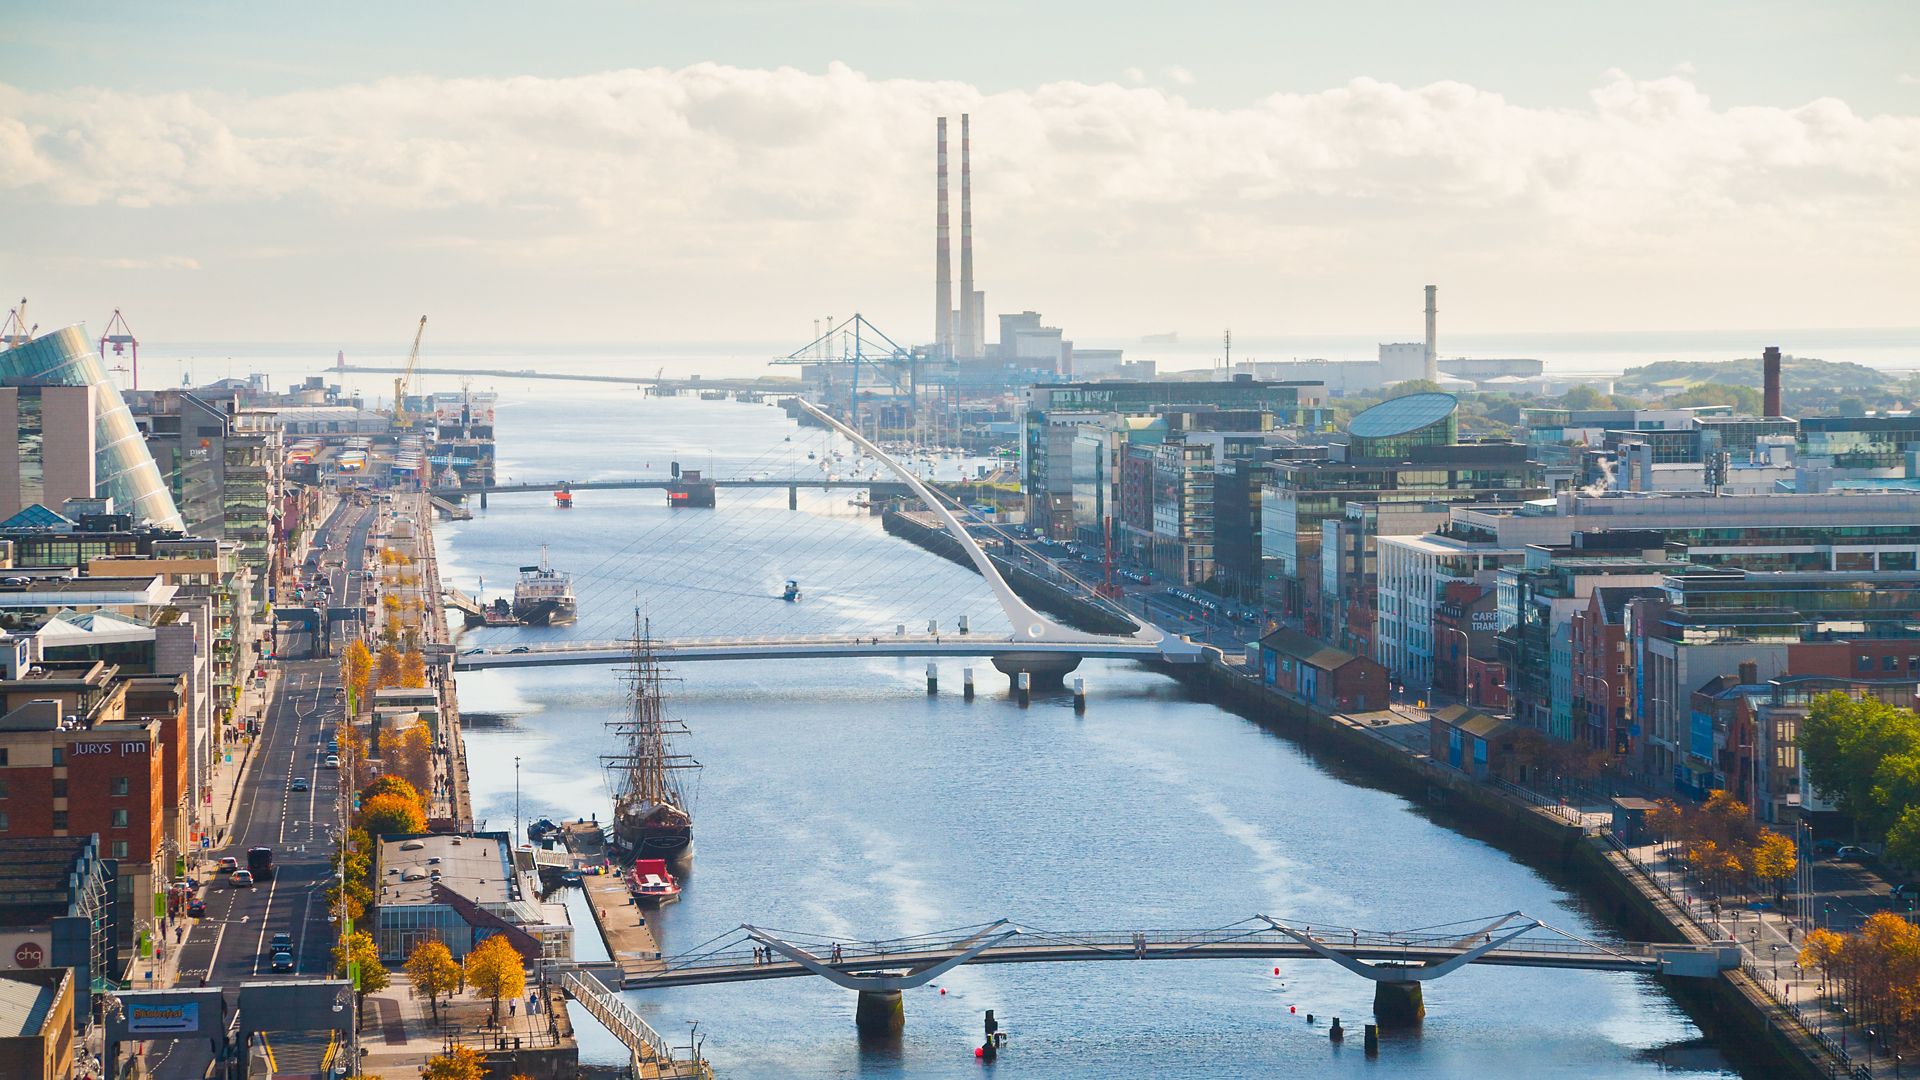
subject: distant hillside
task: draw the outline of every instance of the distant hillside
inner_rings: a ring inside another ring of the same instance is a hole
[[[1665,361],[1629,369],[1616,382],[1616,390],[1622,393],[1652,395],[1674,392],[1707,382],[1757,388],[1762,384],[1762,361],[1758,358],[1716,362]],[[1895,392],[1902,384],[1879,371],[1859,364],[1786,356],[1782,360],[1783,392],[1818,397],[1834,395],[1872,395]]]

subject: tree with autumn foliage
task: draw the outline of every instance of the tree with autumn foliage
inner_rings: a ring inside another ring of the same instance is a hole
[[[439,998],[444,995],[451,995],[460,984],[462,977],[461,966],[453,959],[447,946],[438,939],[428,939],[419,943],[405,961],[404,967],[416,990],[428,996],[432,1011],[437,1021]]]
[[[425,832],[425,815],[418,802],[401,795],[389,793],[363,799],[358,824],[376,839],[384,836],[413,834]]]
[[[443,1053],[431,1057],[421,1071],[421,1080],[484,1080],[486,1074],[485,1061],[480,1053],[462,1044],[456,1043]]]
[[[1792,839],[1772,829],[1763,829],[1752,850],[1751,869],[1754,876],[1770,884],[1777,898],[1783,897],[1783,883],[1797,872],[1799,859],[1798,851]]]
[[[1802,967],[1821,970],[1830,994],[1840,994],[1858,1024],[1879,1025],[1909,1051],[1920,1047],[1920,932],[1920,928],[1894,913],[1881,912],[1869,916],[1857,931],[1843,934],[1817,928],[1806,934],[1799,958]]]
[[[526,984],[524,961],[519,952],[499,933],[483,940],[466,958],[465,967],[466,981],[491,1000],[490,1025],[498,1025],[499,1003],[506,998],[517,998],[524,993]]]
[[[383,646],[378,655],[372,686],[376,689],[401,686],[402,662],[402,653],[394,646]]]
[[[424,657],[420,651],[413,649],[402,655],[399,677],[399,685],[406,688],[425,688],[427,684],[427,670]]]
[[[343,685],[348,689],[356,703],[365,701],[373,668],[373,657],[366,644],[357,638],[348,644],[342,652],[341,663],[341,677]]]

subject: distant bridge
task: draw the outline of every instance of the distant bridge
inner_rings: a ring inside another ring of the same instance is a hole
[[[692,390],[702,389],[757,392],[773,394],[791,394],[797,392],[797,384],[791,381],[768,384],[752,379],[675,379],[655,377],[570,373],[524,369],[511,371],[491,368],[451,367],[417,367],[411,368],[411,375],[433,375],[585,382]],[[409,369],[397,366],[366,365],[341,363],[332,368],[335,372],[347,374],[409,374]]]
[[[465,487],[451,486],[434,488],[433,493],[437,498],[450,499],[465,495],[540,492],[552,492],[565,487],[574,491],[628,489],[665,489],[683,481],[669,477],[578,481],[557,480],[541,482],[503,483]],[[910,491],[906,484],[891,480],[868,480],[819,477],[757,478],[703,478],[702,482],[725,488],[761,488],[872,489],[884,495],[908,495]]]
[[[889,657],[1009,657],[1043,670],[1053,658],[1077,660],[1089,658],[1130,659],[1174,663],[1197,663],[1204,659],[1202,647],[1172,636],[1152,643],[1116,637],[1096,642],[1049,642],[971,634],[891,635],[668,640],[650,644],[655,657],[668,664],[705,661],[776,659]],[[491,646],[466,649],[454,657],[455,670],[537,666],[622,664],[632,658],[635,644],[630,640],[613,639]]]
[[[1129,634],[1097,634],[1065,627],[1035,610],[1017,595],[982,548],[945,503],[917,475],[848,426],[802,398],[794,398],[799,407],[845,437],[895,475],[897,486],[917,497],[940,522],[988,586],[1014,630],[1010,637],[995,638],[977,635],[908,636],[897,623],[896,634],[777,638],[753,637],[653,641],[652,650],[668,662],[719,660],[881,656],[991,656],[995,667],[1012,678],[1021,671],[1042,682],[1055,682],[1087,657],[1129,658],[1177,663],[1202,661],[1202,648],[1111,605],[1111,610],[1136,628]],[[631,640],[496,644],[463,650],[455,659],[456,670],[519,666],[621,663],[633,654],[634,644]],[[736,482],[742,486],[803,487],[822,481],[770,480]],[[874,482],[837,481],[840,485],[873,488]],[[637,482],[628,486],[665,486],[670,480]]]

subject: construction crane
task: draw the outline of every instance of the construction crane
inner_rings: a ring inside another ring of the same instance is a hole
[[[392,416],[394,426],[399,429],[409,429],[412,425],[412,417],[407,413],[406,398],[417,360],[427,318],[422,314],[403,373],[394,380],[394,392]]]
[[[138,342],[119,309],[115,308],[99,343],[99,349],[104,360],[110,345],[113,356],[124,355],[131,348],[131,364],[129,389],[138,390]],[[116,367],[111,370],[127,370],[120,367]]]
[[[22,297],[18,307],[9,310],[4,322],[0,322],[0,348],[11,348],[24,345],[32,340],[32,335],[37,326],[30,326],[27,322],[27,298]]]

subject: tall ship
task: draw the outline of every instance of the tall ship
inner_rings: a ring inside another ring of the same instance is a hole
[[[540,565],[519,567],[520,577],[515,587],[511,607],[512,617],[525,625],[554,625],[574,622],[578,612],[569,574],[552,568],[548,563],[546,546],[543,544]]]
[[[701,767],[692,756],[674,751],[672,739],[690,734],[684,723],[667,714],[661,689],[667,677],[653,650],[649,624],[638,623],[627,677],[631,696],[625,716],[607,725],[621,740],[622,750],[602,758],[613,797],[612,845],[628,860],[663,859],[675,875],[689,875],[693,856],[692,824],[685,787]]]

